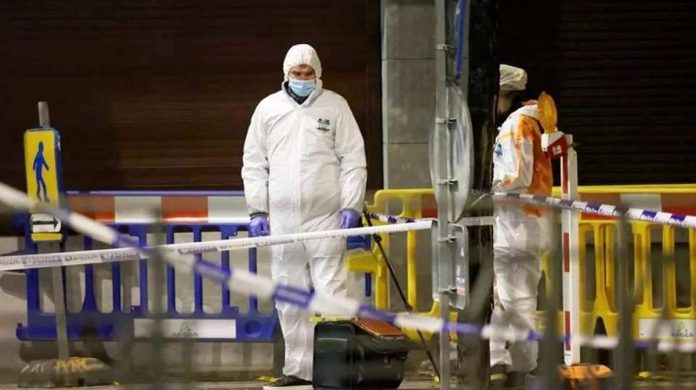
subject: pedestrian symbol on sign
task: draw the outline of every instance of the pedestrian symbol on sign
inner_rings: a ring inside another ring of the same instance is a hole
[[[45,203],[49,203],[50,202],[47,189],[46,184],[43,178],[43,171],[44,167],[48,172],[50,169],[48,165],[44,156],[44,146],[43,142],[39,142],[38,146],[38,150],[34,158],[33,165],[33,170],[35,174],[36,182],[36,199]],[[43,197],[41,197],[41,192],[43,192]]]

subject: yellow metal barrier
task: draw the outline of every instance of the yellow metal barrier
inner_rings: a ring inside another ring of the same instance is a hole
[[[694,285],[696,278],[696,230],[688,229],[688,253],[677,253],[675,249],[677,241],[676,232],[681,228],[638,221],[630,221],[633,240],[633,283],[637,299],[636,308],[632,319],[635,337],[640,337],[640,321],[659,319],[664,309],[669,320],[696,320],[696,289]],[[615,246],[616,222],[606,218],[584,215],[580,223],[580,251],[582,279],[581,294],[583,301],[581,316],[581,331],[586,334],[595,334],[599,320],[603,322],[607,335],[617,336],[618,315],[615,285],[616,265]],[[621,202],[633,207],[692,213],[696,208],[696,185],[669,185],[665,186],[626,186],[580,187],[581,199],[609,203]],[[679,289],[678,279],[680,272],[688,272],[690,286]],[[588,272],[590,257],[588,251],[591,247],[594,260],[594,276]],[[684,260],[689,270],[678,271],[677,260]],[[594,298],[588,295],[589,280],[594,281]],[[661,253],[653,253],[653,245],[661,245]],[[679,305],[680,297],[689,301],[687,305]],[[614,202],[607,201],[607,196],[616,198]],[[653,236],[661,237],[659,241],[653,242]],[[656,302],[659,291],[661,300]],[[641,201],[648,203],[642,206]]]
[[[436,205],[432,189],[388,189],[375,192],[373,203],[367,206],[368,211],[378,213],[396,215],[407,218],[419,218],[436,216]],[[390,310],[390,280],[386,263],[378,248],[376,246],[369,252],[358,252],[350,255],[347,259],[347,266],[350,271],[369,273],[373,275],[375,300],[374,305],[379,309]],[[406,266],[406,294],[407,302],[417,313],[418,309],[418,292],[417,232],[410,231],[406,233],[406,246],[405,250]],[[386,253],[390,253],[390,238],[388,234],[381,234],[381,241]],[[430,309],[431,310],[423,314],[435,316],[439,313],[439,307],[434,301]],[[411,338],[416,339],[416,333],[405,329],[405,334]],[[375,226],[383,222],[374,221]],[[424,335],[427,339],[433,335]],[[432,295],[428,291],[428,296]]]
[[[381,254],[376,247],[371,251],[362,251],[350,254],[347,258],[346,264],[349,271],[365,273],[371,274],[374,287],[374,306],[379,309],[384,310],[388,310],[389,306],[389,277],[385,262]],[[388,243],[385,243],[385,251],[387,248]]]
[[[368,211],[378,213],[388,214],[400,210],[397,215],[401,217],[418,218],[429,216],[428,211],[436,208],[432,189],[389,189],[375,192],[373,203],[367,206]],[[348,257],[347,266],[350,271],[372,273],[374,282],[375,306],[379,309],[390,309],[390,294],[388,269],[379,249],[375,246],[371,252],[359,252]],[[418,289],[417,274],[417,232],[410,231],[406,233],[406,262],[407,280],[406,289],[407,301],[410,306],[417,310]],[[390,236],[382,233],[381,238],[385,252],[389,254],[390,242]],[[376,225],[384,223],[373,221]]]
[[[617,312],[615,303],[616,291],[614,287],[615,267],[615,253],[613,244],[615,239],[616,227],[613,222],[605,221],[582,221],[580,225],[580,257],[581,261],[580,268],[581,275],[585,276],[589,274],[588,242],[587,237],[591,235],[594,246],[593,251],[595,275],[594,280],[594,299],[589,298],[589,288],[586,277],[581,277],[580,294],[582,300],[581,313],[581,332],[585,334],[594,334],[596,322],[601,319],[604,324],[608,334],[616,334],[617,326]]]
[[[653,256],[653,231],[660,231],[662,254],[665,260],[679,255],[675,250],[677,228],[633,220],[632,225],[634,263],[633,268],[634,285],[638,294],[637,305],[633,320],[637,337],[640,320],[660,318],[662,309],[654,301],[657,283],[662,287],[662,302],[670,319],[679,320],[696,319],[696,229],[688,230],[688,273],[691,285],[679,292],[677,279],[680,272],[674,262],[662,260]],[[608,335],[616,335],[618,316],[614,283],[616,274],[616,255],[614,250],[616,230],[616,222],[608,218],[584,215],[580,223],[581,296],[583,300],[581,315],[581,331],[586,334],[594,334],[597,330],[597,323],[601,320]],[[623,202],[633,207],[650,208],[696,214],[696,185],[669,185],[657,186],[640,185],[636,186],[580,186],[579,191],[582,200],[609,203]],[[378,191],[375,195],[373,203],[368,206],[368,211],[388,214],[400,209],[399,216],[417,218],[435,215],[436,208],[432,189],[391,189]],[[375,306],[381,309],[390,309],[389,275],[383,258],[376,247],[370,252],[361,252],[348,257],[348,266],[351,271],[372,273],[374,281]],[[406,240],[407,302],[416,310],[419,293],[417,278],[417,247],[416,232],[408,232]],[[440,312],[437,304],[433,303],[428,314],[435,316]],[[657,281],[652,270],[660,265],[662,277]],[[384,234],[382,240],[385,250],[389,251],[389,236]],[[548,276],[550,263],[545,259],[542,264],[544,274]],[[688,298],[688,305],[678,305],[680,299]],[[647,202],[655,207],[644,207],[639,202]],[[558,196],[561,190],[554,188],[554,196]]]

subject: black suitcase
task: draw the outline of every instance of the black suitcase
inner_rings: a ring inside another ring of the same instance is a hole
[[[322,322],[315,325],[314,348],[313,384],[315,389],[397,389],[403,379],[405,362],[408,352],[414,345],[396,328],[386,323],[370,320],[343,320]]]

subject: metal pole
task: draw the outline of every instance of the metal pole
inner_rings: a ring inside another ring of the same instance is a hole
[[[563,283],[564,333],[566,337],[580,332],[580,283],[579,230],[578,213],[563,209],[562,214],[562,229],[563,239],[562,243],[563,251]],[[561,177],[562,199],[576,200],[578,196],[577,154],[573,147],[573,136],[565,134],[566,139],[569,146],[566,156],[561,157]],[[564,362],[568,365],[580,363],[580,345],[577,341],[577,337],[571,337],[571,341],[564,346]]]
[[[669,320],[669,307],[677,307],[677,296],[669,293],[667,287],[667,270],[672,269],[676,274],[676,262],[674,228],[670,226],[663,226],[663,238],[662,236],[663,246],[662,254],[663,262],[663,271],[662,308],[660,318],[656,325],[656,329],[660,329],[666,325],[668,329],[672,327]],[[683,354],[676,349],[668,354],[669,363],[671,370],[671,382],[675,385],[682,383],[682,376],[681,374],[682,366],[681,362]],[[666,230],[672,231],[671,240],[667,242]],[[681,342],[679,338],[674,339],[675,344]],[[661,336],[659,330],[656,339]],[[673,296],[674,300],[671,300]]]
[[[435,0],[436,25],[435,32],[436,98],[436,113],[435,128],[437,144],[435,158],[437,159],[438,171],[445,174],[446,178],[438,177],[435,188],[438,204],[438,222],[434,228],[434,237],[433,244],[436,249],[432,267],[437,268],[438,280],[437,288],[440,301],[441,315],[445,321],[449,316],[449,293],[445,290],[453,284],[449,281],[451,274],[449,270],[452,260],[449,248],[449,231],[448,220],[450,212],[450,183],[451,173],[449,136],[449,121],[447,87],[447,56],[446,19],[446,0]],[[450,384],[449,353],[449,332],[441,332],[440,337],[440,386],[442,390],[449,390]]]
[[[557,299],[557,293],[560,289],[561,283],[561,277],[560,269],[557,265],[557,261],[560,257],[559,248],[561,248],[561,244],[558,239],[559,238],[557,224],[559,214],[557,210],[549,208],[549,222],[551,225],[550,233],[551,241],[549,249],[550,269],[550,275],[547,275],[546,292],[545,303],[546,301],[545,314],[545,330],[541,348],[542,353],[541,368],[541,389],[561,389],[557,367],[561,360],[559,351],[557,317],[559,307]]]
[[[70,358],[67,326],[66,303],[64,289],[64,277],[62,267],[52,267],[50,271],[51,273],[52,286],[55,309],[56,331],[58,350],[58,358],[61,360],[66,360]],[[55,253],[60,251],[58,243],[38,243],[39,253]]]
[[[40,127],[45,128],[51,127],[50,126],[50,118],[49,113],[48,106],[47,102],[43,101],[38,102],[39,121]]]
[[[64,277],[62,267],[53,267],[51,270],[52,290],[55,308],[56,332],[56,337],[58,348],[58,358],[62,360],[66,360],[70,357],[69,348],[69,343],[67,329],[67,323],[66,304],[64,286]],[[50,119],[48,105],[44,100],[37,103],[40,127],[45,128],[50,128]],[[37,246],[39,253],[53,253],[60,252],[60,246],[58,242],[39,242]]]
[[[450,388],[450,378],[451,374],[450,369],[450,342],[449,331],[443,331],[440,335],[440,388],[446,390]],[[445,291],[440,291],[440,315],[443,321],[447,321],[449,317],[449,310],[450,300],[449,293]]]
[[[628,248],[630,229],[625,213],[626,209],[624,208],[618,221],[616,238],[617,252],[617,299],[619,306],[619,344],[615,351],[616,371],[616,385],[618,389],[630,389],[632,385],[634,367],[633,366],[634,353],[633,340],[633,324],[634,300],[629,283],[629,253]]]
[[[153,380],[152,385],[152,389],[159,389],[164,388],[164,378],[165,370],[164,353],[165,343],[162,326],[165,311],[162,302],[165,290],[164,286],[166,269],[164,259],[160,250],[154,250],[150,259],[153,265],[154,281],[152,290],[153,302],[152,314],[154,318],[153,331],[151,335],[152,359],[151,367]],[[159,246],[163,244],[165,232],[164,226],[159,218],[158,221],[154,226],[154,245]],[[160,209],[154,209],[153,213],[158,219],[161,215]]]

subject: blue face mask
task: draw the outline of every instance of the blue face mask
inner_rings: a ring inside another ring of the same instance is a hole
[[[289,79],[288,85],[292,92],[297,95],[301,97],[305,97],[309,96],[316,86],[316,80],[305,80]]]

